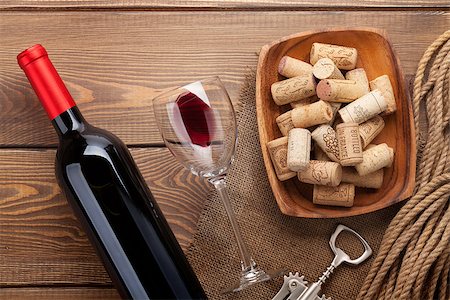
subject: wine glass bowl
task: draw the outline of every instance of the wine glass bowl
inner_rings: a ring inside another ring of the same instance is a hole
[[[153,100],[153,104],[156,120],[165,144],[177,160],[194,174],[206,178],[216,189],[222,201],[236,240],[241,261],[241,275],[237,284],[225,290],[224,292],[236,292],[256,283],[265,281],[282,274],[282,270],[266,272],[259,268],[251,255],[243,238],[228,196],[226,185],[226,173],[233,160],[237,141],[237,127],[234,109],[227,91],[218,77],[211,77],[163,93]]]
[[[212,77],[165,92],[154,99],[154,110],[157,122],[166,146],[179,161],[194,174],[207,178],[211,178],[225,173],[231,163],[235,150],[237,136],[236,121],[233,107],[228,94],[218,77]]]

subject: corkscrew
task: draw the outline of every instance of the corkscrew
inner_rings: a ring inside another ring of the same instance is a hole
[[[304,280],[304,276],[301,276],[297,273],[289,273],[289,275],[284,277],[284,282],[282,287],[272,300],[331,300],[323,295],[319,296],[322,284],[327,280],[335,269],[344,262],[351,265],[359,265],[369,257],[371,256],[372,250],[369,245],[364,239],[363,237],[353,230],[341,224],[336,229],[332,235],[329,242],[331,248],[335,255],[335,256],[331,264],[319,279],[308,287],[308,283]],[[359,257],[355,259],[351,259],[344,251],[336,246],[336,240],[338,236],[343,231],[347,231],[355,235],[360,241],[364,247],[364,253]]]

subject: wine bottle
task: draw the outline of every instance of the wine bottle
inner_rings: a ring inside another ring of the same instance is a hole
[[[23,69],[59,136],[59,143],[56,159],[56,177],[75,213],[81,222],[91,242],[94,246],[122,297],[136,299],[206,299],[204,291],[145,182],[125,144],[112,134],[93,126],[86,122],[50,60],[45,49],[40,45],[36,45],[19,54],[17,58],[19,65]]]

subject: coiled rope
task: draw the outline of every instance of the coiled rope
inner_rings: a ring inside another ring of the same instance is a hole
[[[450,299],[450,286],[449,282],[450,260],[450,123],[450,30],[440,36],[425,52],[419,64],[414,84],[413,106],[417,146],[417,164],[416,187],[413,195],[401,209],[391,222],[383,238],[379,252],[372,265],[357,299]],[[426,118],[420,117],[424,113]]]

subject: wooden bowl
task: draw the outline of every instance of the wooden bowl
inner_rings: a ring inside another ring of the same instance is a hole
[[[282,213],[292,216],[311,218],[332,218],[364,214],[384,208],[407,198],[412,195],[415,179],[416,147],[414,125],[411,105],[399,62],[384,31],[373,29],[362,28],[342,29],[338,28],[324,31],[311,31],[289,36],[264,46],[260,53],[256,81],[256,104],[261,148],[268,176],[274,195]],[[385,168],[383,185],[379,190],[357,188],[353,207],[349,208],[316,205],[312,203],[312,185],[304,184],[298,181],[297,177],[282,182],[277,179],[266,144],[270,141],[282,136],[275,121],[276,117],[288,109],[276,105],[272,98],[270,88],[273,83],[282,80],[282,76],[278,74],[277,69],[280,59],[285,55],[309,62],[309,53],[313,42],[326,43],[353,47],[358,50],[357,68],[361,67],[365,69],[369,80],[385,74],[389,76],[394,90],[397,107],[397,112],[384,118],[386,123],[385,127],[372,143],[386,143],[395,150],[394,164],[389,168]]]

